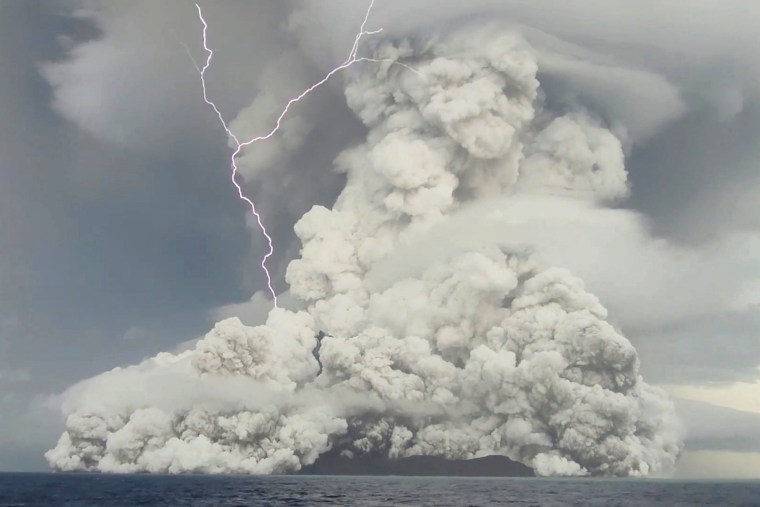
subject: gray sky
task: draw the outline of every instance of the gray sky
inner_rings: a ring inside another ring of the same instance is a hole
[[[257,263],[265,248],[228,182],[226,139],[201,98],[197,74],[185,49],[200,60],[199,27],[192,2],[146,2],[0,0],[0,246],[0,470],[44,469],[43,451],[53,445],[62,425],[43,407],[45,399],[78,381],[117,366],[130,364],[205,333],[217,317],[264,288]],[[617,2],[518,2],[474,1],[466,9],[453,2],[379,0],[374,20],[392,35],[427,32],[479,16],[496,16],[523,27],[527,39],[543,54],[539,74],[550,110],[578,103],[595,110],[625,138],[631,195],[620,207],[637,211],[636,234],[618,238],[610,224],[564,240],[558,259],[580,273],[639,351],[645,378],[684,399],[678,410],[699,423],[692,432],[683,474],[697,474],[708,462],[726,458],[739,474],[760,452],[760,234],[755,202],[760,195],[760,42],[756,28],[760,7],[750,2]],[[253,104],[237,121],[240,126],[263,128],[276,105],[339,60],[348,46],[365,3],[340,0],[309,2],[229,1],[203,3],[217,56],[209,79],[212,93],[229,119]],[[291,224],[315,203],[330,204],[341,188],[343,178],[331,170],[333,157],[365,131],[347,107],[337,80],[296,111],[290,134],[299,141],[277,141],[255,153],[243,172],[279,248],[273,261],[278,287],[284,290],[283,269],[298,250]],[[591,250],[605,252],[603,265],[587,261]],[[288,13],[297,6],[306,15],[291,17],[287,31]],[[89,17],[74,17],[77,8],[88,9]],[[699,402],[726,406],[715,410]]]

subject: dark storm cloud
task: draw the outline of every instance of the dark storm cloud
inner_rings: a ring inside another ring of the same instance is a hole
[[[151,155],[116,146],[104,146],[67,124],[50,110],[51,90],[36,71],[40,61],[61,58],[56,40],[61,34],[94,33],[85,22],[73,23],[57,16],[48,5],[31,3],[12,3],[3,19],[10,29],[4,31],[4,68],[15,69],[3,86],[5,113],[2,117],[3,160],[3,238],[11,254],[3,259],[13,264],[3,271],[16,278],[2,293],[42,325],[53,325],[55,330],[83,331],[83,326],[101,327],[108,323],[109,331],[118,333],[134,320],[166,316],[166,311],[190,314],[239,294],[237,279],[240,251],[247,240],[236,204],[228,198],[228,187],[211,169],[224,161],[223,148],[207,142],[203,128],[185,131],[182,149]],[[48,35],[45,43],[40,42],[39,33]]]
[[[760,151],[756,138],[760,132],[760,101],[750,97],[734,115],[727,118],[713,107],[703,105],[670,125],[656,138],[647,143],[646,149],[633,150],[629,163],[633,187],[631,205],[646,212],[652,219],[652,227],[656,234],[693,244],[714,241],[734,229],[758,229],[759,224],[754,206],[760,191],[759,169]]]
[[[728,382],[735,381],[752,382],[757,380],[760,361],[760,349],[757,335],[760,328],[760,316],[757,308],[698,317],[659,329],[650,330],[647,334],[633,335],[639,351],[647,359],[642,368],[643,372],[655,381],[667,383],[698,383],[707,380],[711,382]]]
[[[121,363],[138,359],[203,331],[207,309],[244,297],[240,277],[249,239],[244,220],[224,177],[225,149],[213,128],[201,122],[172,127],[170,137],[156,140],[156,146],[165,143],[166,150],[140,151],[128,146],[106,145],[61,118],[51,107],[52,89],[38,71],[42,61],[61,61],[67,56],[59,41],[65,38],[69,44],[96,43],[100,36],[92,23],[63,16],[59,7],[46,2],[8,2],[1,3],[0,28],[0,61],[5,74],[0,83],[0,242],[4,253],[0,261],[0,341],[0,376],[5,379],[23,370],[30,377],[23,382],[0,382],[4,432],[0,440],[1,455],[14,456],[22,445],[17,429],[26,426],[27,403],[36,393],[56,391],[75,380]],[[124,342],[120,337],[129,329],[138,325],[152,330],[153,340]],[[3,468],[26,466],[23,461],[3,461]],[[186,108],[197,114],[202,113],[191,101]],[[31,462],[40,464],[38,451]]]
[[[689,428],[690,439],[689,450],[727,450],[743,452],[760,452],[760,414],[741,411],[723,407],[718,407],[704,403],[680,399],[675,401]]]

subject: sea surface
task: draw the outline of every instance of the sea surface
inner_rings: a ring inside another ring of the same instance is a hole
[[[360,507],[389,505],[446,507],[451,506],[608,506],[612,507],[647,506],[734,506],[760,507],[760,481],[697,481],[655,480],[497,478],[298,476],[186,476],[40,474],[0,473],[0,506],[175,506],[321,506],[328,505]]]

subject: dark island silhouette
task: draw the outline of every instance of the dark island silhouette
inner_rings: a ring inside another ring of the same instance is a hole
[[[315,463],[303,467],[297,474],[302,475],[391,475],[414,476],[455,476],[478,477],[535,477],[533,469],[523,464],[499,455],[495,455],[465,460],[453,460],[432,456],[415,456],[397,459],[375,456],[363,456],[352,458],[342,456],[337,452],[330,452],[323,454]]]

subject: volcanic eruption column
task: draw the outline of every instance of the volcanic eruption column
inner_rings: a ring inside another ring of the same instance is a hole
[[[626,211],[603,208],[628,194],[622,142],[598,119],[582,108],[558,112],[547,108],[541,99],[537,57],[521,36],[501,26],[469,25],[421,40],[382,41],[368,60],[356,56],[365,28],[369,10],[346,61],[287,104],[270,133],[241,143],[203,91],[236,147],[231,159],[232,179],[241,198],[257,213],[237,182],[236,156],[245,146],[274,136],[288,108],[342,69],[362,60],[386,62],[350,76],[345,89],[347,104],[368,129],[364,142],[347,148],[335,159],[335,168],[346,174],[346,183],[331,209],[316,205],[294,225],[302,245],[300,256],[289,263],[286,276],[296,309],[272,308],[265,323],[251,328],[235,317],[220,322],[191,349],[177,354],[162,353],[139,364],[109,371],[71,387],[61,398],[67,428],[46,458],[53,469],[116,472],[284,473],[299,470],[326,453],[391,458],[429,454],[458,460],[498,453],[532,466],[539,475],[642,475],[669,469],[678,455],[681,441],[673,405],[662,391],[643,382],[635,347],[607,319],[607,310],[572,272],[549,264],[526,238],[534,231],[590,223],[614,228]]]

